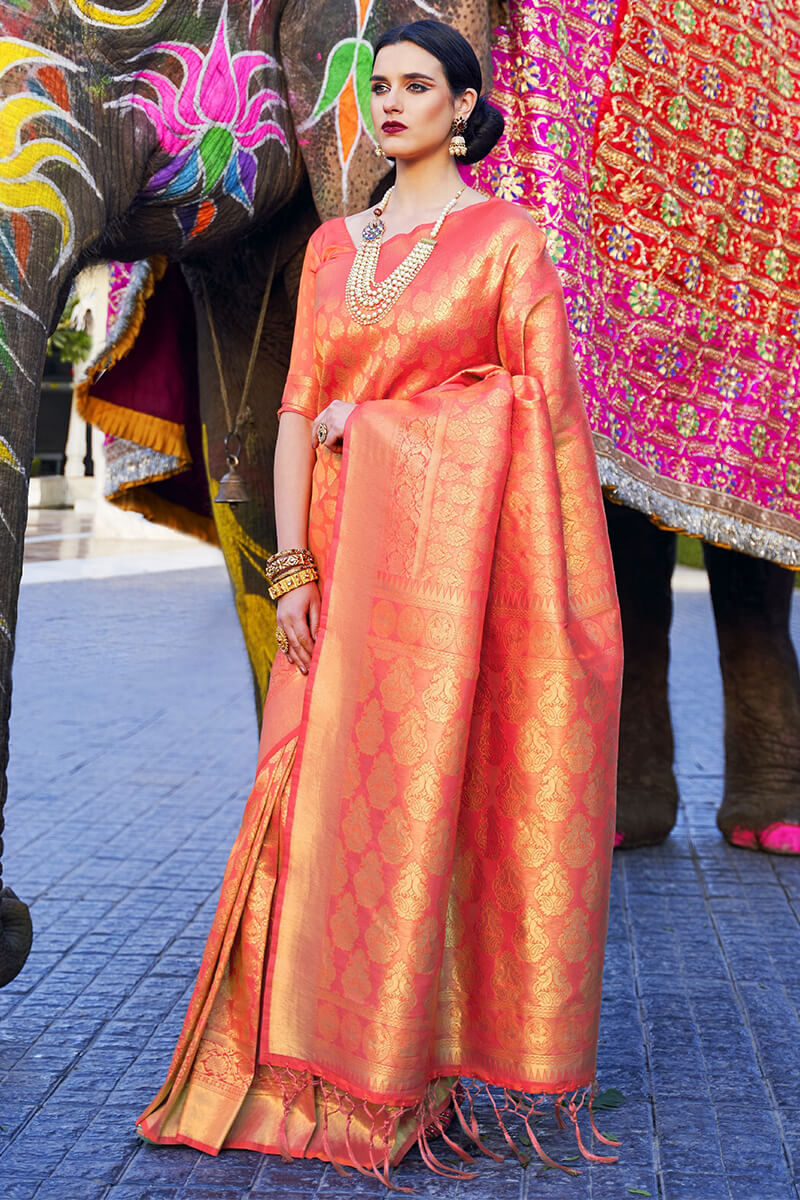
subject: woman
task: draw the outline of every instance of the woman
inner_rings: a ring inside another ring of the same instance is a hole
[[[544,1093],[573,1118],[593,1082],[612,845],[621,640],[610,561],[592,447],[570,353],[560,288],[540,231],[521,210],[463,187],[454,162],[488,153],[503,121],[482,97],[478,60],[462,36],[436,21],[422,21],[386,33],[376,47],[371,112],[381,151],[397,162],[397,185],[376,209],[325,223],[308,243],[276,456],[275,483],[279,552],[267,566],[285,653],[272,672],[254,787],[232,855],[199,978],[166,1084],[141,1120],[142,1135],[161,1143],[184,1142],[211,1153],[233,1146],[349,1164],[384,1178],[415,1141],[432,1169],[452,1172],[432,1157],[427,1138],[454,1114],[480,1145],[471,1097],[490,1082],[526,1120]]]

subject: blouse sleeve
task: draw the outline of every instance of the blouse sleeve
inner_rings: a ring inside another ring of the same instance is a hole
[[[314,344],[314,319],[317,271],[320,265],[316,232],[308,242],[300,281],[294,331],[289,369],[278,414],[289,411],[298,413],[311,420],[317,416],[318,408],[319,379],[315,361]]]
[[[510,251],[503,282],[498,333],[498,346],[502,365],[513,375],[528,376],[539,385],[547,404],[554,433],[578,425],[589,429],[572,350],[560,279],[546,248],[546,237],[533,221],[526,217]]]

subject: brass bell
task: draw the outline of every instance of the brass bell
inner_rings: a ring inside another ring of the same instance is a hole
[[[241,441],[236,433],[228,433],[225,438],[226,457],[228,469],[219,481],[218,491],[214,501],[218,503],[238,504],[248,502],[250,498],[245,483],[238,470],[241,447]],[[233,447],[234,442],[236,447],[235,453]]]

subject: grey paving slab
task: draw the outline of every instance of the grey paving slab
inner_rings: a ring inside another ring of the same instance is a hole
[[[45,584],[23,590],[16,665],[5,876],[32,905],[37,938],[28,966],[0,996],[0,1195],[3,1200],[300,1200],[383,1195],[377,1182],[312,1161],[292,1164],[246,1151],[224,1152],[215,1160],[189,1149],[144,1146],[135,1135],[134,1118],[161,1084],[181,1023],[254,767],[256,732],[248,668],[226,577],[218,568],[117,579]],[[721,691],[708,595],[677,594],[671,682],[682,805],[676,832],[663,847],[619,855],[614,870],[598,1072],[601,1086],[618,1088],[625,1103],[596,1115],[600,1131],[623,1142],[617,1165],[576,1162],[574,1137],[542,1119],[536,1131],[547,1152],[583,1169],[576,1179],[532,1163],[475,1161],[475,1181],[452,1181],[431,1175],[413,1151],[395,1177],[422,1196],[483,1200],[625,1200],[636,1195],[681,1200],[797,1200],[800,1169],[800,863],[729,849],[719,838],[713,821],[722,786]],[[490,1128],[486,1142],[501,1150],[502,1136]]]

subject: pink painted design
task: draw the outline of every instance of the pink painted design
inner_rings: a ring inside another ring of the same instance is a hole
[[[776,822],[767,827],[760,835],[759,840],[761,848],[773,853],[792,855],[800,855],[800,826],[780,822]]]
[[[732,832],[729,839],[732,845],[742,848],[754,850],[758,849],[758,840],[756,834],[751,830],[746,829],[742,827],[736,827]]]
[[[147,51],[148,59],[159,52],[179,61],[183,74],[179,84],[151,66],[128,77],[137,87],[112,104],[138,108],[152,123],[161,147],[171,160],[150,178],[143,197],[192,198],[192,213],[178,212],[178,219],[189,237],[197,228],[195,207],[217,187],[252,212],[258,165],[253,151],[268,140],[276,140],[289,155],[287,134],[274,117],[275,110],[285,109],[285,102],[276,90],[263,86],[252,90],[252,80],[262,71],[279,71],[277,61],[266,53],[247,51],[231,54],[227,24],[227,4],[224,4],[210,47],[205,55],[193,45],[174,42],[158,42]]]
[[[625,835],[616,830],[614,837],[614,850],[622,846],[625,840]]]
[[[800,826],[784,822],[774,822],[758,833],[743,827],[736,827],[729,838],[731,844],[738,847],[754,850],[760,849],[772,853],[792,855],[800,855]]]

